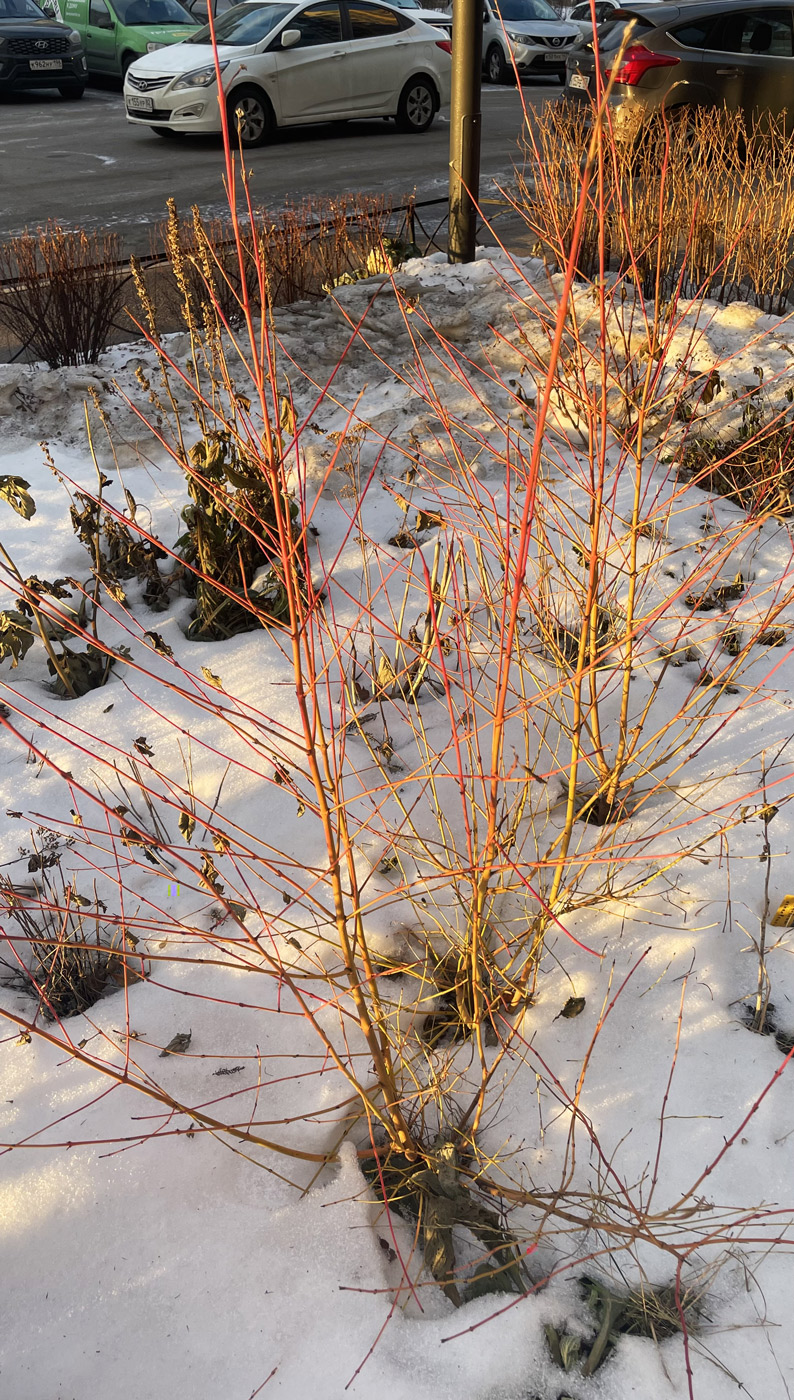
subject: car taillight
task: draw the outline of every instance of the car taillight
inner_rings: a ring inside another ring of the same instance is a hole
[[[437,46],[445,52],[451,55],[452,49],[451,41],[446,39],[444,40],[435,41]]]
[[[638,84],[646,72],[653,68],[676,66],[681,61],[676,56],[652,52],[639,43],[626,48],[621,64],[614,74],[614,81],[622,85],[633,86]],[[610,78],[612,70],[607,69],[605,73],[606,79]]]

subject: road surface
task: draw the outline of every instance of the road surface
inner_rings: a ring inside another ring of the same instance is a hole
[[[0,101],[0,242],[27,227],[34,229],[51,218],[70,228],[108,229],[122,234],[126,251],[150,252],[151,227],[164,217],[166,198],[172,194],[183,213],[195,202],[208,216],[224,213],[223,162],[219,141],[204,137],[169,143],[126,122],[120,90],[92,85],[82,102],[70,102],[44,92],[10,97]],[[274,210],[289,198],[346,192],[386,192],[398,198],[415,190],[422,199],[446,194],[449,133],[448,118],[442,113],[428,134],[408,137],[381,120],[283,131],[274,145],[246,153],[254,202]],[[482,194],[486,195],[492,182],[508,178],[518,152],[517,140],[524,120],[520,98],[515,88],[484,88],[483,97]],[[557,85],[523,87],[526,103],[537,106],[560,96],[562,89]]]

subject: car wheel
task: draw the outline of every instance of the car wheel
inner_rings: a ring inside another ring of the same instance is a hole
[[[128,52],[123,54],[121,61],[121,71],[122,83],[126,77],[127,72],[131,65],[139,55]]]
[[[436,91],[431,81],[423,77],[417,77],[409,81],[404,87],[399,100],[396,122],[399,130],[409,133],[418,134],[425,132],[432,124],[439,104]]]
[[[499,45],[493,44],[488,50],[486,58],[486,74],[489,82],[502,85],[514,80],[513,69],[506,64],[503,52]]]
[[[59,85],[58,90],[62,98],[78,100],[83,98],[85,91],[85,84],[81,83],[67,84]]]
[[[255,86],[243,86],[236,89],[227,100],[227,108],[230,136],[233,143],[241,143],[244,148],[251,148],[263,145],[271,138],[276,125],[273,110],[267,97]]]

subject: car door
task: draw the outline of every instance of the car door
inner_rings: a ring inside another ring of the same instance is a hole
[[[88,24],[85,36],[85,48],[88,71],[103,72],[116,72],[116,25],[115,20],[104,0],[90,0],[88,15]]]
[[[592,36],[592,14],[589,1],[575,6],[571,12],[569,17],[572,22],[576,23],[582,35],[583,41],[589,41]]]
[[[281,118],[284,123],[330,119],[348,110],[350,98],[349,76],[346,61],[349,46],[343,35],[342,16],[338,0],[319,0],[316,4],[309,5],[288,21],[286,30],[300,30],[301,38],[293,47],[282,49],[279,35],[270,48],[276,58],[277,85]]]
[[[791,10],[783,7],[747,8],[722,14],[709,39],[710,47],[704,50],[702,72],[704,82],[713,90],[715,103],[743,112],[749,122],[755,114],[771,111],[774,117],[788,111],[787,126],[791,131],[794,114],[794,23]]]
[[[395,110],[399,94],[408,78],[421,68],[421,61],[417,55],[416,27],[408,16],[370,0],[346,0],[351,36],[348,63],[351,77],[352,111],[359,115],[391,113]]]

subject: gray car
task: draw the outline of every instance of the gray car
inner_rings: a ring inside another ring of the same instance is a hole
[[[758,112],[770,111],[773,115],[790,114],[789,128],[794,127],[794,10],[791,3],[745,4],[740,0],[707,0],[701,3],[667,4],[623,4],[597,32],[596,40],[571,52],[567,60],[566,91],[571,98],[589,102],[596,94],[596,57],[593,44],[597,41],[603,75],[609,75],[628,26],[632,27],[610,98],[614,127],[619,137],[635,135],[647,115],[664,108],[668,113],[698,105],[741,110],[749,121]]]

